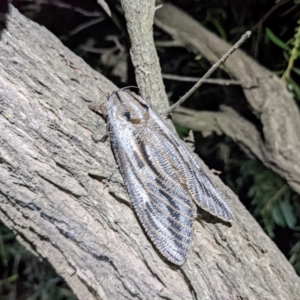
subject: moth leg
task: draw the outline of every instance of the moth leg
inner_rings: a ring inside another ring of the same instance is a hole
[[[83,97],[81,97],[87,104],[89,109],[103,117],[103,118],[106,122],[107,118],[107,116],[106,101],[102,102],[98,101],[94,101],[87,99]]]
[[[117,171],[118,171],[119,167],[116,167],[112,172],[107,178],[108,183],[110,181],[111,181],[112,178]]]
[[[85,99],[84,99],[88,104],[88,108],[94,112],[98,114],[106,121],[107,121],[107,114],[106,103],[102,103],[97,101],[92,101]],[[103,136],[99,138],[94,132],[92,135],[92,138],[95,143],[101,142],[102,143],[106,141],[109,135],[107,134],[109,133],[104,134]]]
[[[109,183],[116,172],[119,168],[117,166],[109,175],[105,177],[105,179],[104,183],[105,187],[109,188]]]
[[[102,143],[106,141],[107,140],[109,136],[107,132],[106,134],[104,134],[102,138],[101,137],[100,142],[102,142]]]
[[[106,140],[107,140],[109,136],[107,132],[106,134],[105,134],[100,138],[99,139],[96,135],[95,137],[95,134],[92,134],[92,138],[95,143],[101,142],[102,143],[106,142]]]
[[[91,102],[88,104],[88,108],[94,112],[98,114],[103,117],[104,120],[107,120],[107,114],[106,103],[100,103],[96,101],[95,102]]]
[[[107,129],[106,133],[103,136],[99,137],[93,133],[92,136],[93,141],[96,143],[100,142],[103,143],[107,141],[107,140],[110,136],[110,131],[108,129],[108,124],[106,128]]]

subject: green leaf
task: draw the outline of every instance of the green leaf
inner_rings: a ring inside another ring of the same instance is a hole
[[[298,75],[300,75],[300,69],[295,67],[294,66],[292,70]]]
[[[271,223],[266,224],[266,228],[265,226],[268,235],[272,238],[276,237],[275,236],[274,231],[274,225]]]
[[[289,261],[292,265],[296,263],[295,262],[297,261],[297,255],[298,257],[297,253],[293,253],[289,260]]]
[[[197,54],[199,55],[196,55],[194,59],[197,61],[201,60],[203,57],[201,54]]]
[[[271,30],[272,29],[266,28],[266,36],[275,44],[281,48],[286,50],[291,51],[291,48],[287,46],[287,44],[278,38]]]
[[[293,231],[300,231],[300,226],[295,226],[291,229],[293,229]]]
[[[273,205],[271,213],[272,213],[272,216],[276,224],[282,227],[286,227],[286,224],[285,219],[282,212],[280,208],[276,203],[275,205]]]
[[[220,146],[220,157],[225,163],[228,162],[230,155],[230,149],[228,145],[224,143],[221,143]]]
[[[299,241],[292,247],[291,252],[291,253],[298,252],[300,252],[300,241]]]
[[[254,198],[256,194],[256,186],[254,185],[250,187],[248,191],[247,196],[251,198]]]
[[[215,19],[212,19],[211,21],[214,26],[215,26],[219,33],[221,38],[224,40],[228,40],[227,39],[226,31],[223,28],[219,21]]]
[[[180,138],[184,138],[184,137],[188,136],[190,129],[186,127],[182,126],[178,124],[174,124],[175,128],[177,132],[180,137]]]
[[[279,203],[281,210],[282,213],[286,223],[290,229],[291,228],[294,227],[297,221],[293,211],[293,209],[289,201],[288,200],[284,200]]]
[[[288,78],[286,79],[291,88],[295,94],[298,100],[300,100],[300,88],[298,84],[292,79],[290,78]]]

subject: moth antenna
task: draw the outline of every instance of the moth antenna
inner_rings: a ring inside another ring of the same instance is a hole
[[[135,86],[125,86],[127,87],[120,88],[119,91],[126,91],[127,89],[134,88],[139,89],[139,87]]]

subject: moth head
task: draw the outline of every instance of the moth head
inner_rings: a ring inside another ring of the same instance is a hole
[[[149,118],[148,113],[149,107],[145,101],[139,96],[134,93],[127,90],[121,90],[113,92],[110,96],[108,104],[108,108],[115,118],[116,117],[121,121],[125,122],[129,122],[133,124],[137,124],[145,122]]]

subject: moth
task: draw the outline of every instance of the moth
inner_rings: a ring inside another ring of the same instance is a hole
[[[112,149],[129,195],[131,199],[137,216],[142,226],[160,253],[170,262],[179,266],[185,262],[192,239],[193,223],[197,213],[196,205],[220,219],[231,222],[234,218],[230,208],[180,139],[170,130],[147,103],[139,96],[127,90],[120,90],[112,93],[109,97],[105,107],[107,115],[107,123]],[[102,115],[104,111],[102,106]]]

